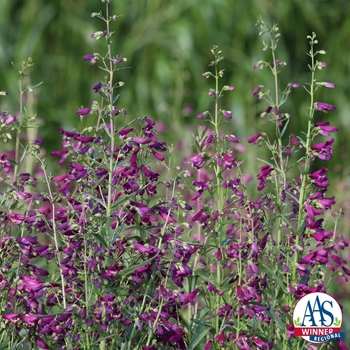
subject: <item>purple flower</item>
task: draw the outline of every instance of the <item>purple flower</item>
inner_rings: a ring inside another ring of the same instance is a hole
[[[185,161],[188,163],[192,163],[192,165],[198,169],[200,169],[205,165],[206,161],[204,157],[200,154],[199,154],[189,158],[185,158]]]
[[[319,207],[325,210],[329,210],[335,203],[334,196],[330,198],[323,198],[317,199],[317,207]]]
[[[321,69],[328,66],[329,65],[325,62],[318,62],[317,65],[318,68]]]
[[[256,143],[262,135],[262,133],[260,133],[255,135],[254,135],[248,139],[248,143],[252,143],[256,144]]]
[[[198,119],[202,119],[205,118],[208,112],[206,111],[207,112],[203,112],[198,115],[197,116]]]
[[[332,126],[329,125],[329,122],[317,122],[319,123],[315,123],[314,126],[319,129],[318,134],[324,136],[330,136],[331,133],[339,130],[338,127]]]
[[[230,119],[232,119],[232,112],[230,111],[222,110],[222,112],[225,117],[225,118]]]
[[[319,159],[324,160],[328,160],[332,159],[332,156],[333,150],[331,146],[334,143],[334,139],[330,139],[332,140],[328,140],[325,142],[317,144],[311,147],[312,150],[316,151],[316,155]]]
[[[228,135],[227,137],[231,142],[238,143],[240,142],[240,138],[239,140],[236,136],[232,135]]]
[[[290,86],[292,88],[298,88],[301,86],[299,84],[295,83],[291,83]]]
[[[336,86],[337,85],[331,82],[321,82],[323,83],[318,83],[319,85],[324,86],[328,88],[335,88]]]
[[[267,180],[268,177],[274,169],[268,165],[265,165],[260,168],[260,171],[257,177],[257,178],[259,182],[258,190],[260,191],[265,187]]]
[[[102,83],[100,82],[95,84],[94,83],[93,88],[92,86],[94,92],[96,93],[101,89]]]
[[[298,141],[295,137],[296,136],[291,135],[290,138],[290,139],[294,146],[298,146],[299,142]]]
[[[320,188],[326,188],[328,187],[330,182],[328,178],[325,174],[327,173],[328,169],[324,167],[319,170],[318,170],[308,176],[313,180],[315,186],[316,186]]]
[[[92,109],[90,108],[81,108],[83,109],[79,109],[76,113],[78,115],[84,115],[91,114]]]
[[[315,105],[316,110],[327,112],[328,111],[332,111],[336,110],[336,107],[332,105],[322,102],[316,102]]]
[[[261,87],[259,86],[256,88],[255,88],[252,94],[254,96],[259,93],[259,92],[261,89]]]
[[[11,115],[5,120],[4,124],[7,125],[9,125],[13,123],[16,119],[16,116],[12,115]]]
[[[83,60],[87,60],[90,61],[90,65],[93,65],[96,61],[96,57],[94,53],[93,53],[83,56]]]

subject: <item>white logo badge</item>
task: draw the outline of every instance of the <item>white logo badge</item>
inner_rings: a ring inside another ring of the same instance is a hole
[[[342,311],[337,301],[327,293],[315,292],[306,295],[299,300],[294,309],[293,315],[294,335],[302,337],[305,340],[312,343],[323,343],[338,339],[345,338],[344,332],[341,332],[342,318]]]

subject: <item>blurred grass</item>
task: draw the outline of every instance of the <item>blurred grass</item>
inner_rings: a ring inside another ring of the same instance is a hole
[[[225,57],[222,67],[225,71],[224,83],[236,86],[236,90],[225,97],[222,102],[226,109],[232,109],[234,118],[229,123],[230,132],[244,140],[256,133],[270,128],[269,124],[257,116],[267,107],[262,103],[257,103],[251,94],[256,85],[271,86],[271,77],[267,71],[255,71],[252,66],[264,57],[263,48],[255,23],[259,15],[271,23],[275,20],[279,25],[282,35],[279,45],[279,60],[286,60],[288,65],[281,77],[281,90],[290,80],[302,85],[309,81],[308,58],[306,53],[309,49],[306,36],[315,31],[319,40],[319,48],[328,51],[324,59],[330,65],[319,74],[318,79],[337,83],[337,90],[320,90],[317,100],[337,105],[337,111],[327,115],[317,114],[317,119],[330,122],[341,129],[336,137],[333,160],[326,165],[330,170],[334,185],[331,190],[336,192],[338,183],[348,181],[349,171],[349,98],[350,4],[349,0],[176,0],[171,1],[157,0],[120,0],[112,2],[113,14],[122,15],[111,27],[115,31],[113,47],[114,53],[128,58],[129,69],[120,70],[116,80],[124,80],[126,85],[121,91],[118,107],[125,107],[128,111],[127,119],[146,115],[165,124],[165,133],[162,137],[170,144],[182,141],[185,153],[190,153],[191,135],[197,124],[196,115],[210,108],[210,100],[207,96],[207,90],[213,86],[211,81],[203,78],[200,74],[208,69],[208,64],[212,59],[210,50],[213,45],[219,45]],[[76,127],[80,121],[74,112],[83,105],[88,107],[97,96],[92,93],[92,84],[104,79],[104,73],[81,58],[85,55],[94,52],[105,52],[104,42],[91,39],[92,32],[104,29],[102,22],[95,18],[89,18],[92,12],[104,10],[100,0],[33,0],[29,1],[13,0],[1,0],[0,5],[0,19],[2,26],[0,33],[0,89],[9,91],[9,97],[0,100],[1,108],[16,111],[18,107],[17,71],[11,66],[11,62],[20,67],[20,62],[31,56],[35,63],[31,77],[33,85],[43,80],[43,84],[37,92],[37,113],[44,123],[39,132],[39,136],[45,139],[48,151],[60,148],[61,139],[57,129]],[[306,124],[304,110],[308,103],[307,95],[302,88],[291,94],[288,102],[281,111],[293,115],[289,130],[298,135]],[[248,171],[253,172],[257,165],[255,151],[250,149],[247,161]],[[339,191],[337,195],[340,201],[344,201],[349,192]],[[349,227],[343,227],[344,234],[349,235]]]

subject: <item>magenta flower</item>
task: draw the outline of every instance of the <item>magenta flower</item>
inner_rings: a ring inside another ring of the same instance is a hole
[[[261,87],[259,86],[256,88],[255,88],[252,94],[254,96],[259,93],[259,92],[261,89]]]
[[[316,110],[320,111],[329,112],[327,111],[332,111],[336,110],[336,107],[330,104],[329,104],[322,102],[316,102],[315,105]]]
[[[327,140],[326,142],[320,143],[313,146],[310,148],[314,151],[316,151],[316,155],[319,159],[324,160],[328,160],[332,159],[332,156],[333,150],[331,146],[334,142],[334,139],[330,139],[332,140]]]
[[[320,188],[326,188],[328,187],[330,182],[326,174],[328,170],[328,169],[324,167],[319,170],[318,170],[308,176],[313,180],[315,186],[319,187]]]
[[[9,125],[13,123],[16,119],[16,116],[12,115],[11,115],[5,120],[4,124],[7,125]]]
[[[232,112],[230,111],[222,110],[222,112],[225,117],[225,118],[230,119],[232,119]]]
[[[78,115],[84,115],[91,114],[92,109],[90,108],[81,108],[83,109],[79,109],[76,113]]]
[[[317,122],[319,123],[315,123],[314,126],[319,129],[318,134],[324,136],[330,136],[331,133],[334,132],[338,131],[339,129],[338,127],[332,126],[329,125],[329,122]]]
[[[240,138],[239,140],[236,136],[232,135],[228,135],[227,137],[231,142],[238,143],[240,142]]]
[[[268,177],[274,169],[268,165],[265,165],[260,168],[260,171],[257,177],[258,181],[259,181],[258,190],[261,191],[266,185],[267,179]]]
[[[197,155],[190,158],[185,158],[185,161],[188,163],[192,163],[192,165],[198,169],[200,169],[205,165],[206,161],[204,157],[200,154]]]
[[[295,136],[291,135],[290,138],[291,141],[294,146],[298,146],[299,143]]]
[[[298,88],[301,86],[299,84],[295,83],[291,83],[290,86],[292,88]]]
[[[322,82],[324,83],[319,83],[319,84],[324,86],[328,88],[335,88],[336,86],[337,85],[331,82]]]
[[[102,86],[102,83],[100,82],[93,85],[93,90],[95,93],[99,92]]]
[[[262,133],[260,133],[255,135],[254,135],[248,139],[248,143],[252,143],[256,144],[256,143],[262,135]]]
[[[90,61],[90,65],[93,65],[96,61],[96,57],[94,53],[93,53],[91,54],[90,54],[83,56],[83,60],[85,60]]]
[[[198,115],[197,116],[198,119],[204,119],[206,116],[208,112],[206,111],[204,112],[203,112]]]
[[[321,198],[316,200],[318,205],[316,206],[325,210],[329,210],[335,203],[334,196],[330,198]]]

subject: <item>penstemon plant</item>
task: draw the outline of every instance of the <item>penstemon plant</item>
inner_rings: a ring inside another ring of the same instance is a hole
[[[270,27],[259,18],[260,35],[269,35],[269,42],[264,43],[264,51],[271,52],[271,61],[260,60],[254,68],[271,70],[274,85],[273,92],[261,85],[252,92],[269,105],[261,115],[274,123],[274,139],[262,132],[249,138],[248,143],[265,145],[271,157],[263,160],[258,176],[258,191],[251,192],[250,177],[244,174],[243,144],[234,134],[222,134],[223,128],[231,128],[233,113],[220,106],[221,97],[235,88],[230,85],[219,85],[225,71],[221,69],[222,53],[216,45],[212,48],[213,59],[203,77],[214,80],[215,86],[208,92],[213,101],[213,110],[197,115],[210,127],[200,127],[195,142],[195,154],[185,158],[174,179],[161,179],[167,147],[157,131],[155,121],[148,117],[130,119],[125,108],[120,108],[117,90],[125,84],[118,80],[118,72],[127,60],[119,54],[114,55],[111,26],[118,17],[109,13],[111,0],[102,0],[104,11],[92,13],[92,17],[100,20],[105,26],[92,34],[92,38],[106,41],[106,52],[86,54],[82,59],[98,65],[106,76],[91,87],[98,97],[89,107],[80,107],[75,113],[82,119],[89,118],[91,126],[59,131],[63,138],[62,149],[52,152],[51,156],[59,159],[61,174],[50,174],[41,150],[42,140],[21,139],[22,132],[35,127],[36,118],[24,106],[35,86],[30,86],[28,76],[32,60],[24,61],[21,70],[19,116],[5,111],[0,116],[3,143],[15,142],[14,151],[0,154],[1,188],[0,233],[0,279],[2,322],[0,333],[0,348],[7,349],[157,349],[315,349],[293,335],[292,309],[300,297],[314,291],[326,291],[333,274],[350,274],[338,252],[349,245],[345,238],[337,237],[336,227],[331,231],[326,230],[324,218],[335,202],[335,198],[326,196],[329,181],[326,167],[311,171],[314,159],[331,160],[333,139],[317,143],[317,136],[329,136],[338,129],[325,121],[313,122],[318,113],[335,110],[335,106],[315,100],[318,88],[335,88],[333,83],[316,81],[316,72],[328,64],[317,59],[324,51],[315,49],[317,43],[316,34],[308,35],[311,79],[305,88],[311,99],[306,115],[308,129],[300,135],[285,135],[293,118],[283,110],[289,94],[299,84],[291,83],[281,92],[278,76],[286,64],[278,61],[276,49],[280,34],[277,25]],[[34,164],[38,164],[31,175],[26,164]],[[345,343],[339,341],[340,349],[346,349]],[[322,348],[332,348],[333,344],[324,344]]]

